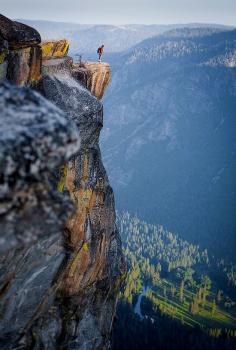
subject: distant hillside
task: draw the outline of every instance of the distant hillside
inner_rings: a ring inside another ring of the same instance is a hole
[[[106,52],[117,52],[125,50],[135,45],[143,40],[157,35],[170,30],[186,26],[184,25],[105,25],[84,25],[73,23],[66,23],[45,21],[25,20],[19,20],[34,27],[41,33],[42,38],[58,38],[65,37],[70,39],[71,43],[71,54],[76,54],[74,53],[83,54],[87,59],[89,54],[95,53],[99,44],[104,44]],[[229,27],[216,25],[214,27],[219,29],[217,30],[229,29]],[[190,27],[199,27],[199,24],[191,24]],[[213,26],[207,25],[210,29]]]
[[[236,201],[235,183],[236,171],[236,30],[225,32],[216,32],[210,28],[192,29],[187,28],[170,32],[144,41],[128,51],[111,57],[113,72],[113,78],[105,99],[105,126],[102,145],[104,158],[116,195],[116,200],[119,208],[130,210],[137,213],[146,220],[158,222],[166,226],[170,230],[177,232],[190,241],[211,248],[213,252],[235,259],[236,233],[236,221],[235,217]]]
[[[191,244],[177,235],[168,231],[162,226],[147,223],[127,212],[117,214],[117,223],[122,239],[128,270],[127,277],[123,287],[118,305],[113,338],[113,350],[119,349],[136,350],[151,349],[180,350],[184,349],[203,350],[234,350],[236,345],[236,266],[230,263],[226,263],[224,259],[215,259],[208,250],[200,250],[198,246]]]
[[[98,44],[105,43],[105,52],[104,59],[111,63],[113,76],[105,101],[105,129],[103,133],[103,152],[116,193],[116,199],[120,208],[136,211],[145,219],[162,223],[169,229],[181,233],[184,237],[207,246],[214,246],[215,252],[223,251],[227,254],[234,256],[236,222],[234,218],[235,208],[235,128],[235,93],[235,31],[226,26],[201,24],[163,26],[159,25],[126,25],[122,26],[102,25],[86,25],[40,21],[23,21],[38,29],[44,38],[68,37],[71,41],[71,56],[79,52],[85,58],[95,58]],[[224,242],[220,239],[224,235]]]

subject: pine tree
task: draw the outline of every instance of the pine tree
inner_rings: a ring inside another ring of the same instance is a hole
[[[215,298],[212,303],[211,315],[213,316],[215,313],[216,309],[216,305]]]
[[[174,285],[171,285],[171,295],[173,299],[175,296],[176,289]]]
[[[184,299],[184,280],[182,280],[180,286],[180,291],[179,294],[180,292],[179,298],[180,296],[180,302],[182,303]]]
[[[216,301],[218,305],[221,301],[222,297],[222,291],[220,290],[218,290],[216,297]]]
[[[191,315],[196,315],[199,311],[199,307],[198,303],[197,296],[195,296],[192,301],[190,305],[190,312],[193,314]]]
[[[198,304],[199,303],[203,302],[202,301],[202,297],[203,291],[202,287],[200,287],[197,293]]]

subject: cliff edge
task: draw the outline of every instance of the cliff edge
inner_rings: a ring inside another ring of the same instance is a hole
[[[110,78],[110,69],[108,64],[93,63],[78,67],[68,55],[68,41],[41,43],[40,35],[33,29],[0,16],[0,79],[1,133],[0,142],[1,180],[0,193],[2,201],[0,211],[2,236],[0,242],[0,345],[2,349],[107,349],[110,345],[110,336],[120,282],[125,271],[119,234],[116,228],[114,198],[101,158],[99,146],[99,137],[103,122],[103,106],[99,100],[102,96]],[[15,85],[33,87],[38,93],[29,88],[10,85],[7,81],[11,81]]]

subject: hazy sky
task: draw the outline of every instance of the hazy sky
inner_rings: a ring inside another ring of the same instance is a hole
[[[236,0],[0,0],[0,12],[11,18],[40,19],[69,22],[88,23],[104,23],[113,24],[136,23],[144,23],[148,24],[155,23],[177,23],[198,22],[219,23],[236,25]]]

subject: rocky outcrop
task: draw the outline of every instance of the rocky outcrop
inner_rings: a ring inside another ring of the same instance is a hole
[[[5,60],[6,57],[8,53],[8,42],[5,40],[0,36],[0,64],[2,64]]]
[[[80,133],[81,141],[80,151],[63,167],[59,181],[59,188],[62,193],[69,193],[75,205],[75,213],[67,222],[65,239],[66,245],[70,251],[70,260],[66,270],[60,292],[68,298],[70,311],[73,318],[64,323],[65,331],[64,345],[69,343],[69,348],[101,349],[109,347],[109,338],[115,309],[117,293],[119,289],[121,275],[124,270],[120,240],[115,223],[114,196],[101,160],[99,145],[99,136],[103,121],[103,108],[100,102],[93,96],[74,79],[69,71],[64,71],[43,76],[43,89],[45,96],[67,113],[76,124]],[[79,306],[75,301],[80,298]],[[87,300],[81,301],[85,295]]]
[[[0,176],[1,181],[0,188],[1,203],[0,210],[0,228],[1,232],[0,249],[0,311],[1,315],[0,330],[0,349],[14,349],[18,347],[25,333],[37,315],[47,312],[55,297],[58,272],[65,258],[65,253],[62,237],[63,227],[68,216],[74,210],[69,198],[60,196],[48,179],[48,174],[78,151],[80,145],[78,133],[62,111],[54,106],[38,94],[28,89],[21,89],[4,84],[0,88],[1,127],[0,140],[0,161],[1,165]],[[28,348],[28,344],[23,342],[21,348]]]
[[[19,86],[23,86],[35,83],[39,81],[41,77],[41,51],[40,47],[32,47],[10,51],[8,57],[8,63],[7,76],[8,80]]]
[[[65,39],[60,39],[62,40],[56,40],[44,41],[41,43],[42,53],[42,58],[45,59],[61,58],[67,56],[69,48],[69,40]]]
[[[27,89],[14,88],[4,85],[0,102],[3,112],[2,117],[4,121],[0,141],[2,151],[0,161],[4,166],[0,177],[1,181],[0,194],[4,202],[0,212],[2,216],[1,229],[4,238],[0,241],[0,309],[1,316],[0,327],[0,346],[2,350],[15,349],[84,349],[88,350],[107,349],[110,343],[110,335],[120,283],[124,270],[120,239],[115,222],[114,196],[102,162],[99,146],[99,137],[103,122],[103,107],[100,101],[76,79],[73,70],[73,62],[67,57],[59,59],[43,60],[43,66],[39,89],[46,99]],[[92,92],[101,97],[107,84],[106,79],[100,79],[97,71],[95,80],[100,82],[95,89],[91,84]]]
[[[109,64],[102,62],[82,62],[79,64],[74,64],[72,71],[73,76],[77,79],[80,80],[83,85],[84,86],[91,91],[91,93],[100,99],[102,98],[105,90],[109,83],[111,76],[110,68]]]
[[[70,57],[66,56],[64,57],[59,59],[55,59],[43,60],[42,65],[42,74],[44,75],[49,74],[53,74],[59,72],[59,71],[70,72],[73,65],[73,59]]]
[[[6,78],[13,83],[20,86],[31,85],[37,83],[41,77],[41,71],[42,51],[39,45],[41,38],[39,33],[35,29],[20,23],[11,20],[0,14],[0,82]]]
[[[53,170],[72,155],[79,149],[80,141],[78,133],[65,117],[64,113],[58,109],[39,95],[28,89],[19,89],[5,84],[0,87],[1,130],[0,137],[0,176],[1,180],[0,187],[0,195],[1,199],[0,212],[1,217],[0,226],[1,234],[0,251],[5,251],[15,247],[19,248],[23,245],[36,241],[39,237],[44,236],[51,232],[59,232],[62,224],[60,217],[65,217],[63,205],[60,209],[60,202],[56,202],[56,192],[52,190],[47,178],[47,173]],[[51,224],[57,217],[57,223]]]
[[[21,49],[27,47],[34,46],[32,45],[37,45],[41,42],[41,38],[39,33],[34,29],[33,28],[21,23],[14,21],[11,20],[4,16],[0,14],[0,36],[9,43],[9,49]]]

